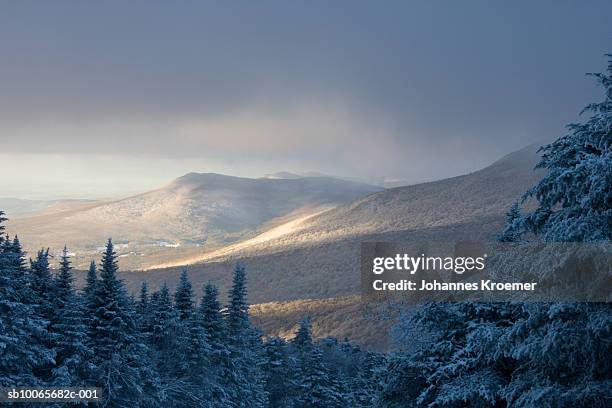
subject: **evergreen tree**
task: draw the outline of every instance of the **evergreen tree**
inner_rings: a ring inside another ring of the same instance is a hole
[[[212,370],[210,358],[211,348],[208,342],[207,334],[198,315],[192,313],[188,320],[182,320],[183,330],[182,328],[181,351],[183,356],[180,377],[191,384],[191,389],[192,399],[198,401],[210,401],[214,396],[218,394],[217,388],[218,386],[214,371]]]
[[[96,266],[95,261],[92,260],[88,269],[84,290],[85,297],[89,297],[93,296],[97,282],[97,277]]]
[[[31,283],[31,287],[35,295],[38,299],[36,301],[39,312],[46,320],[51,321],[54,314],[54,309],[53,304],[56,293],[55,285],[49,267],[49,248],[39,250],[35,260],[30,259],[30,266],[32,274]]]
[[[221,312],[221,307],[218,297],[218,292],[216,287],[211,283],[207,283],[204,288],[202,299],[199,308],[199,321],[202,325],[207,336],[207,339],[210,350],[208,355],[208,359],[211,369],[211,375],[213,378],[211,389],[211,398],[215,403],[215,407],[233,406],[231,399],[231,390],[228,390],[228,385],[233,377],[232,372],[234,368],[227,339],[227,331],[225,321]]]
[[[54,385],[69,386],[85,385],[91,376],[94,369],[91,362],[93,355],[92,350],[89,345],[88,330],[81,299],[75,294],[71,293],[57,313],[57,321],[51,327],[56,336],[54,343],[57,354],[55,367],[52,371]]]
[[[180,280],[175,292],[175,305],[178,312],[181,320],[188,320],[192,317],[193,311],[193,294],[192,285],[189,280],[187,270],[183,269],[181,273]]]
[[[155,389],[156,379],[148,363],[146,348],[141,339],[129,308],[129,303],[123,284],[117,277],[118,266],[117,257],[111,240],[109,239],[101,261],[100,279],[95,286],[91,308],[93,314],[90,319],[89,334],[89,346],[92,350],[94,357],[93,362],[97,368],[94,374],[94,383],[103,386],[106,405],[119,407],[144,403],[150,398],[154,398],[157,393]]]
[[[540,203],[536,210],[527,214],[523,222],[524,230],[539,235],[546,241],[611,241],[612,235],[612,54],[608,54],[609,62],[606,73],[592,74],[604,90],[603,101],[589,105],[582,111],[591,113],[591,117],[584,123],[567,125],[570,133],[541,148],[543,155],[537,167],[547,169],[547,173],[542,180],[525,194],[524,200],[533,197]]]
[[[55,282],[55,291],[56,296],[55,303],[56,307],[62,307],[62,303],[67,302],[74,293],[73,285],[74,279],[72,273],[72,268],[68,253],[67,247],[64,246],[60,260],[59,270]]]
[[[55,385],[70,386],[77,384],[84,384],[90,374],[89,359],[93,356],[88,345],[87,332],[88,328],[85,322],[85,318],[82,299],[77,296],[74,290],[72,270],[66,245],[62,251],[58,273],[53,283],[52,315],[50,321],[50,331],[52,335],[52,344],[57,353],[55,366],[52,370],[52,380]]]
[[[37,312],[35,302],[36,298],[30,286],[31,277],[25,267],[25,257],[17,237],[13,241],[3,236],[0,240],[0,386],[28,386],[37,385],[42,382],[34,375],[34,371],[54,363],[55,353],[44,343],[39,340],[47,337],[46,328],[48,323]],[[5,231],[2,222],[7,219],[0,214],[0,232]]]
[[[230,294],[230,302],[228,306],[228,312],[227,319],[230,336],[238,337],[241,332],[248,329],[250,324],[248,317],[248,305],[246,299],[247,294],[246,281],[246,272],[244,267],[239,264],[236,264]]]
[[[503,242],[516,242],[520,240],[523,231],[523,221],[519,204],[519,203],[515,201],[506,215],[506,224],[503,231],[498,237],[498,241]]]
[[[267,399],[265,391],[265,379],[262,368],[264,363],[264,353],[261,341],[261,334],[249,324],[246,279],[246,269],[237,263],[234,272],[233,283],[230,292],[227,318],[230,359],[231,364],[225,374],[230,376],[221,381],[227,381],[231,400],[239,407],[261,407],[265,406]]]
[[[344,407],[343,396],[330,375],[322,360],[322,353],[319,347],[313,347],[303,355],[301,363],[300,372],[299,394],[296,400],[295,407],[300,408],[323,407]]]
[[[212,344],[222,345],[225,340],[226,332],[226,326],[221,311],[221,306],[218,297],[218,290],[213,284],[209,283],[204,288],[202,298],[199,309],[199,313],[201,317],[201,321],[207,333]]]
[[[142,281],[141,288],[137,305],[137,311],[139,315],[140,320],[144,320],[149,312],[150,306],[150,301],[148,291],[148,285],[146,281]]]
[[[282,338],[274,337],[269,339],[265,344],[266,362],[264,366],[264,370],[266,375],[265,390],[268,396],[268,406],[272,408],[283,408],[292,407],[294,400],[297,394],[296,361],[289,355],[285,341]]]
[[[177,365],[181,364],[181,359],[179,346],[180,338],[180,331],[179,316],[173,305],[169,290],[165,282],[153,306],[152,343],[154,348],[157,352],[158,370],[165,376],[172,376],[177,370]]]
[[[22,248],[19,239],[16,234],[11,242],[7,237],[5,245],[5,254],[7,265],[7,267],[12,269],[18,272],[24,276],[26,283],[31,284],[32,280],[32,275],[27,274],[26,265],[26,260],[25,253]]]
[[[307,352],[313,347],[312,336],[312,325],[310,316],[303,319],[293,340],[293,343],[296,349],[300,352]]]

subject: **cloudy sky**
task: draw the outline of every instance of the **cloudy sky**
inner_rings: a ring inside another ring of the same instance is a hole
[[[481,168],[504,154],[534,142],[561,136],[564,124],[575,120],[581,108],[601,93],[583,73],[602,70],[612,46],[611,1],[468,1],[366,1],[157,2],[153,1],[55,2],[0,1],[0,163],[0,196],[114,196],[153,188],[189,171],[216,172],[253,177],[280,170],[311,171],[366,178],[385,177],[418,181],[455,175]]]

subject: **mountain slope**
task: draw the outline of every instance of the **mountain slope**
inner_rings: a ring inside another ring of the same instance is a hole
[[[15,220],[9,225],[11,229],[19,232],[23,242],[30,248],[45,244],[59,247],[66,243],[77,255],[77,262],[86,262],[104,242],[107,237],[113,237],[122,255],[122,267],[141,267],[152,259],[162,258],[167,259],[179,255],[201,252],[203,247],[213,249],[256,234],[260,229],[267,229],[274,225],[274,219],[281,217],[283,221],[290,221],[292,216],[299,217],[314,211],[335,206],[381,190],[377,187],[329,178],[308,178],[291,180],[271,179],[251,179],[212,174],[190,173],[157,190],[116,201],[104,203],[83,210],[40,217],[29,217]]]
[[[502,158],[486,168],[470,174],[432,182],[385,190],[307,218],[290,232],[275,239],[262,240],[252,239],[250,245],[246,242],[234,245],[236,251],[230,251],[228,247],[217,257],[211,252],[193,260],[189,263],[231,256],[249,257],[323,242],[403,231],[428,230],[472,223],[480,219],[503,217],[512,202],[520,198],[523,192],[538,180],[541,173],[533,170],[538,158],[535,146],[530,146]]]

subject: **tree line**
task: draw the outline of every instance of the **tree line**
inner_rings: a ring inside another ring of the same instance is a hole
[[[186,270],[172,294],[166,284],[150,294],[145,281],[138,296],[130,296],[118,276],[117,256],[110,238],[98,266],[92,260],[83,289],[76,289],[68,252],[65,247],[56,272],[51,272],[49,249],[41,250],[27,262],[18,238],[0,236],[0,386],[96,386],[103,390],[101,407],[317,407],[371,406],[375,392],[374,374],[384,359],[382,355],[365,351],[350,342],[329,338],[313,342],[310,319],[303,320],[292,342],[274,337],[265,339],[249,321],[245,267],[236,266],[227,305],[223,308],[214,284],[204,285],[202,299],[197,302]]]

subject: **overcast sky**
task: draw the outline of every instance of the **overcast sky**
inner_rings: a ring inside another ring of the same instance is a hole
[[[605,68],[605,53],[612,51],[612,1],[467,1],[375,1],[113,2],[50,2],[0,1],[0,163],[0,196],[111,196],[154,188],[189,171],[215,172],[253,177],[276,171],[315,171],[362,178],[385,177],[417,181],[451,176],[481,168],[503,155],[531,143],[558,137],[586,103],[600,98],[600,92],[585,74]]]

